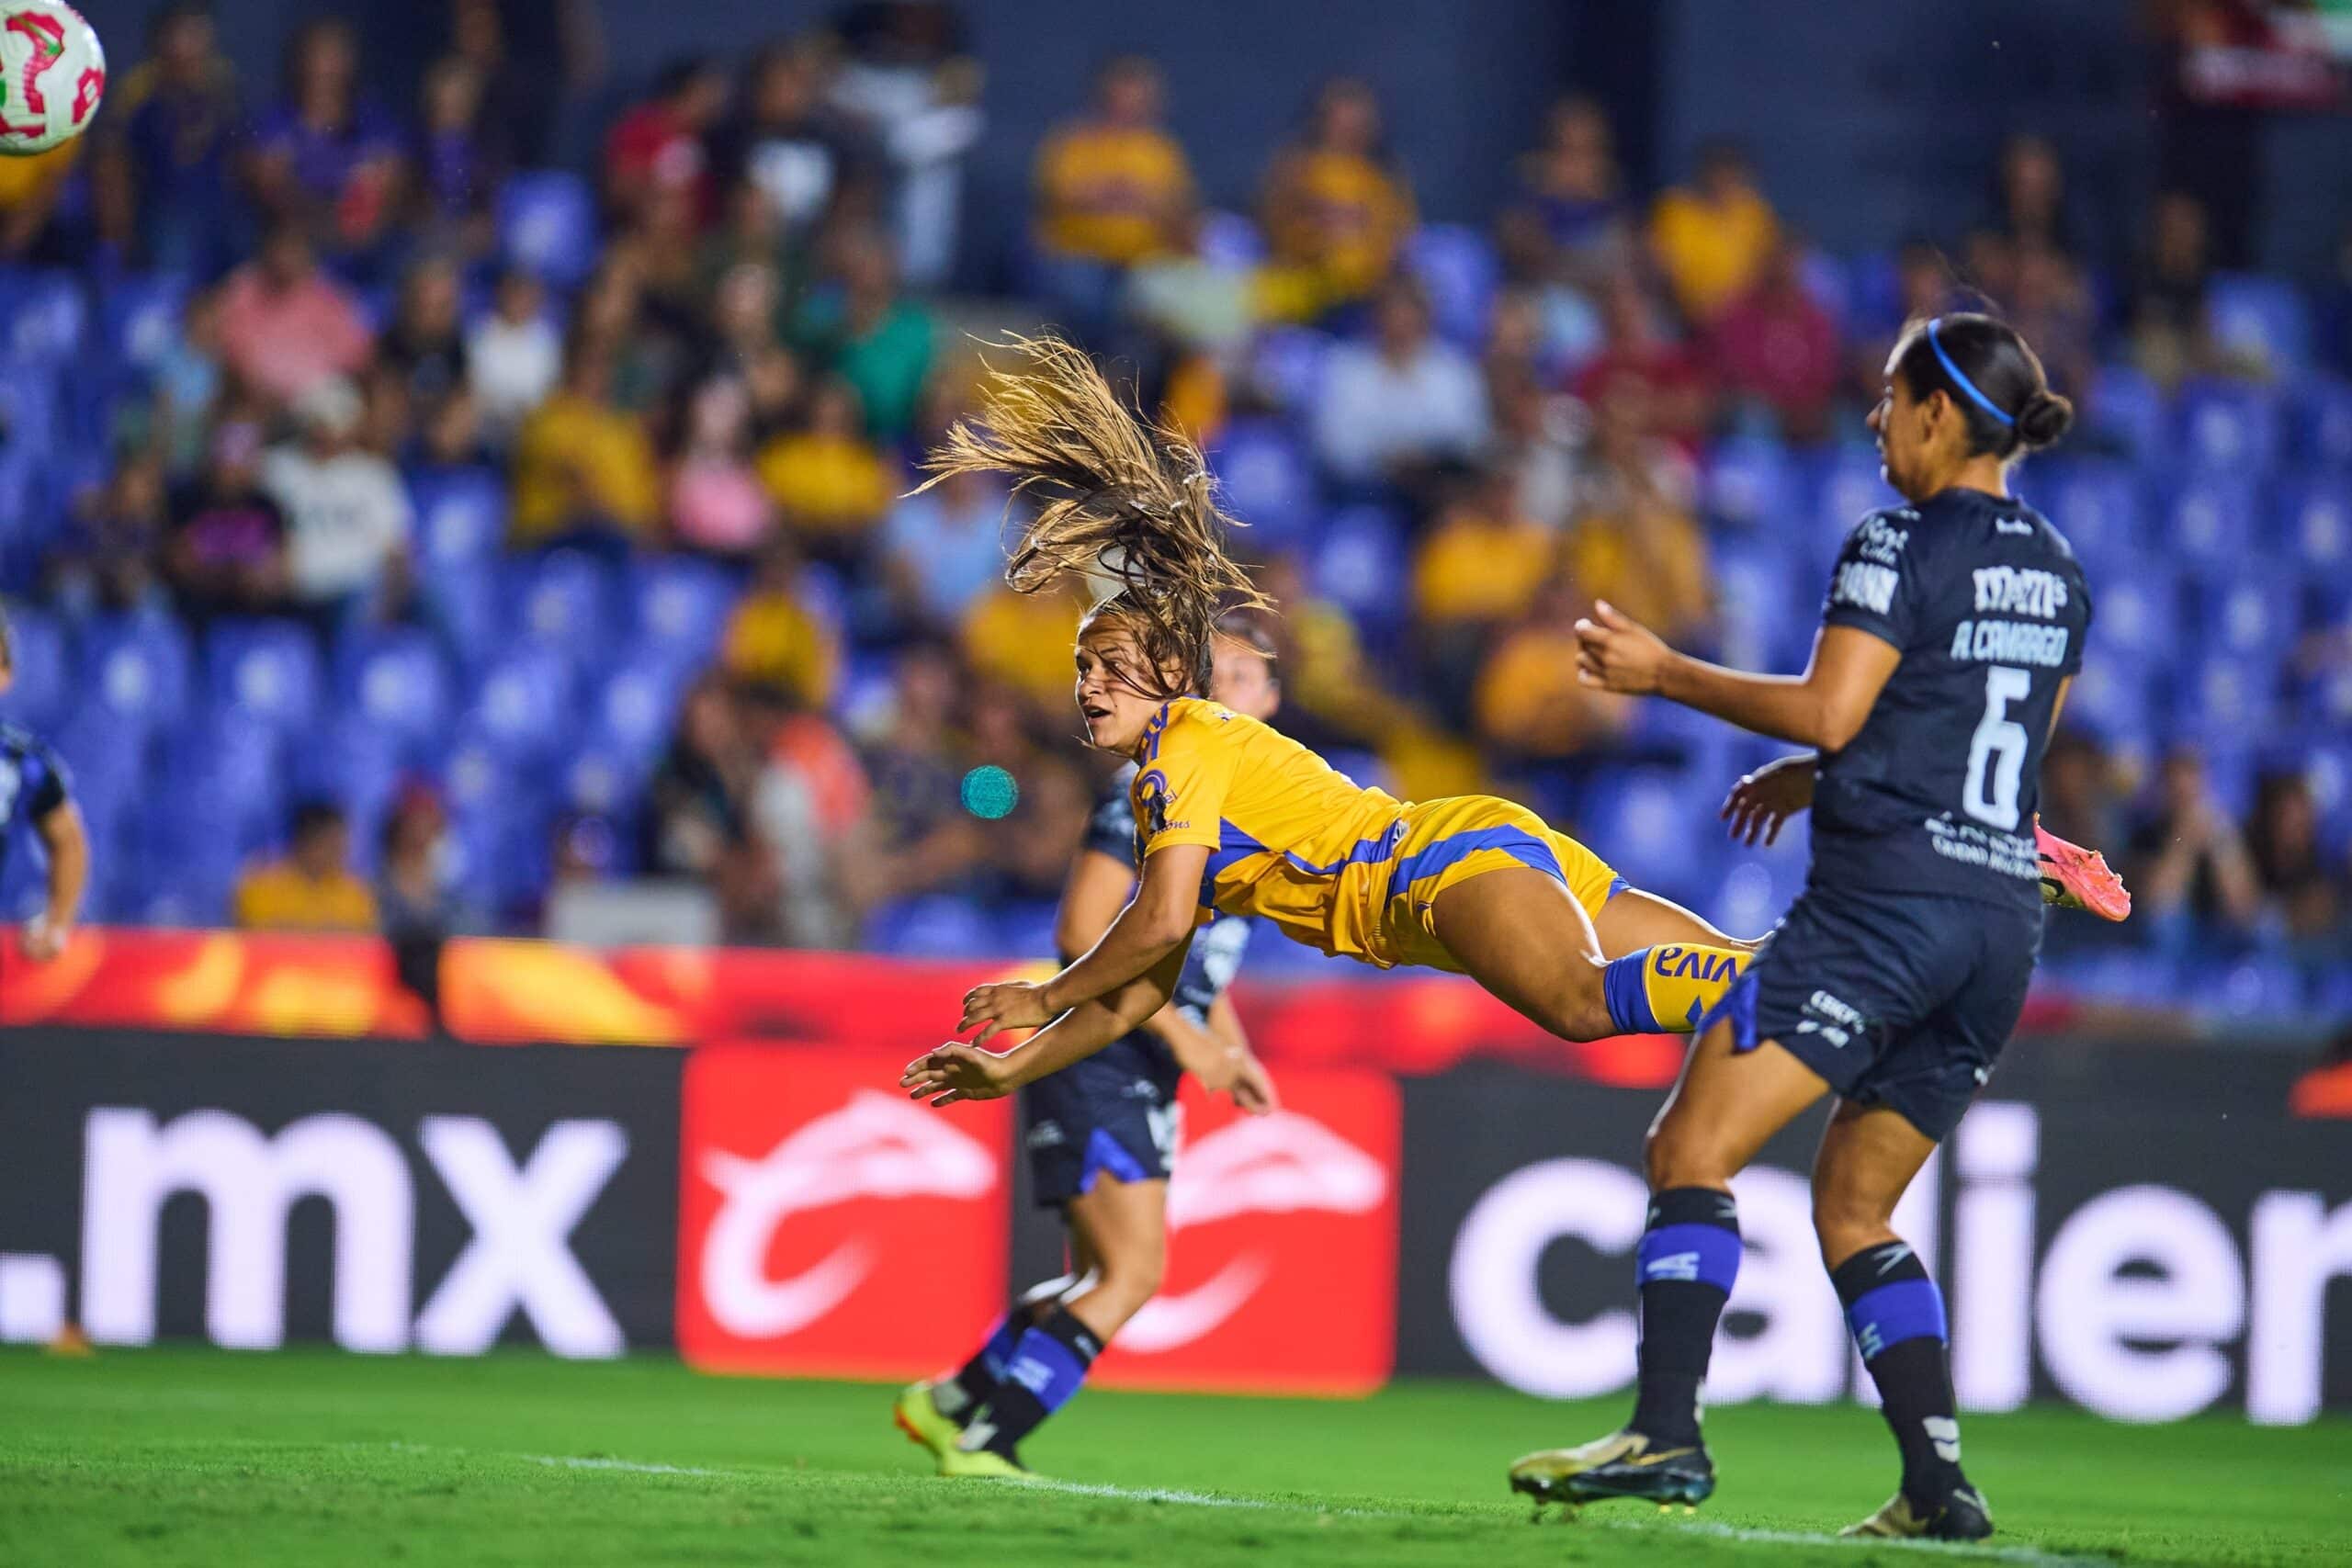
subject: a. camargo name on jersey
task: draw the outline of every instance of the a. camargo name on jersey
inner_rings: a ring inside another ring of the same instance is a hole
[[[2057,669],[2066,662],[2070,633],[2068,627],[2007,619],[1976,619],[1959,622],[1949,650],[1950,658],[2009,665],[2027,664]],[[2068,584],[2059,573],[2042,570],[1998,566],[1973,570],[1974,608],[1981,615],[2022,615],[2049,619],[2056,617],[2069,603]]]

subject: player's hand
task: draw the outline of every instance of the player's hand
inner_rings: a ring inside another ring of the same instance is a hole
[[[1578,678],[1581,684],[1624,694],[1642,695],[1657,692],[1666,664],[1674,655],[1658,637],[1604,601],[1598,601],[1591,617],[1580,618],[1574,627],[1579,642]]]
[[[982,1044],[1004,1030],[1040,1028],[1051,1021],[1055,1015],[1046,1003],[1045,987],[1028,982],[1010,981],[976,987],[965,998],[963,1017],[956,1032],[960,1035],[980,1025],[980,1031],[971,1043]]]
[[[1243,1052],[1229,1092],[1236,1107],[1247,1114],[1261,1116],[1268,1114],[1279,1108],[1279,1096],[1271,1075],[1261,1060],[1251,1053]]]
[[[1730,839],[1751,847],[1774,844],[1786,819],[1812,805],[1818,767],[1815,757],[1796,756],[1778,760],[1740,778],[1728,794],[1720,815],[1729,825]]]
[[[19,945],[25,958],[33,964],[48,964],[62,954],[70,937],[70,930],[51,924],[45,916],[36,916],[25,923],[20,931]]]
[[[934,1108],[963,1100],[993,1100],[1010,1093],[1014,1086],[1011,1058],[952,1041],[912,1061],[902,1073],[900,1087],[908,1090],[910,1100],[928,1100]]]

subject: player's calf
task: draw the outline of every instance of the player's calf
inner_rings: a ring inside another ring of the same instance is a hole
[[[1858,1349],[1881,1394],[1883,1413],[1897,1442],[1903,1465],[1898,1499],[1912,1520],[1933,1521],[1952,1506],[1984,1516],[1981,1496],[1969,1488],[1961,1467],[1961,1438],[1950,1371],[1944,1303],[1939,1292],[1913,1248],[1900,1240],[1891,1240],[1857,1251],[1831,1272]],[[1954,1505],[1953,1498],[1965,1491],[1969,1500]]]

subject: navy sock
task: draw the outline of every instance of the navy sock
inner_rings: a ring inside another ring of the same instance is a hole
[[[1102,1346],[1092,1332],[1057,1303],[1019,1337],[997,1390],[983,1413],[967,1424],[965,1440],[967,1447],[984,1447],[1013,1460],[1018,1443],[1076,1394]]]
[[[1700,1440],[1699,1399],[1719,1320],[1736,1276],[1742,1250],[1735,1201],[1728,1193],[1702,1188],[1677,1188],[1654,1194],[1648,1209],[1647,1226],[1637,1249],[1637,1282],[1640,1309],[1639,1387],[1632,1427],[1663,1447],[1694,1444]]]
[[[1883,1411],[1902,1453],[1903,1492],[1917,1506],[1934,1507],[1964,1480],[1960,1464],[1960,1436],[1949,1363],[1946,1315],[1941,1294],[1909,1245],[1896,1240],[1862,1250],[1831,1271],[1856,1343],[1881,1395]]]
[[[939,1410],[952,1420],[961,1421],[996,1395],[1014,1352],[1019,1332],[1016,1323],[1025,1325],[1026,1313],[1020,1313],[1000,1320],[978,1351],[956,1373],[934,1385],[932,1398]]]

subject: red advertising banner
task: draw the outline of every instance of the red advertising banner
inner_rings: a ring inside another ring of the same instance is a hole
[[[1097,1366],[1095,1381],[1108,1386],[1335,1395],[1369,1394],[1386,1382],[1394,1360],[1401,1122],[1398,1091],[1389,1077],[1363,1070],[1303,1068],[1282,1074],[1283,1108],[1268,1116],[1242,1115],[1226,1097],[1206,1095],[1188,1077],[1183,1087],[1184,1135],[1170,1190],[1170,1265],[1160,1292],[1123,1330]]]
[[[1011,1102],[985,1102],[937,1111],[899,1094],[870,1055],[728,1044],[696,1049],[686,1062],[681,1129],[676,1336],[682,1357],[704,1371],[889,1378],[921,1376],[963,1357],[1006,1303]]]

